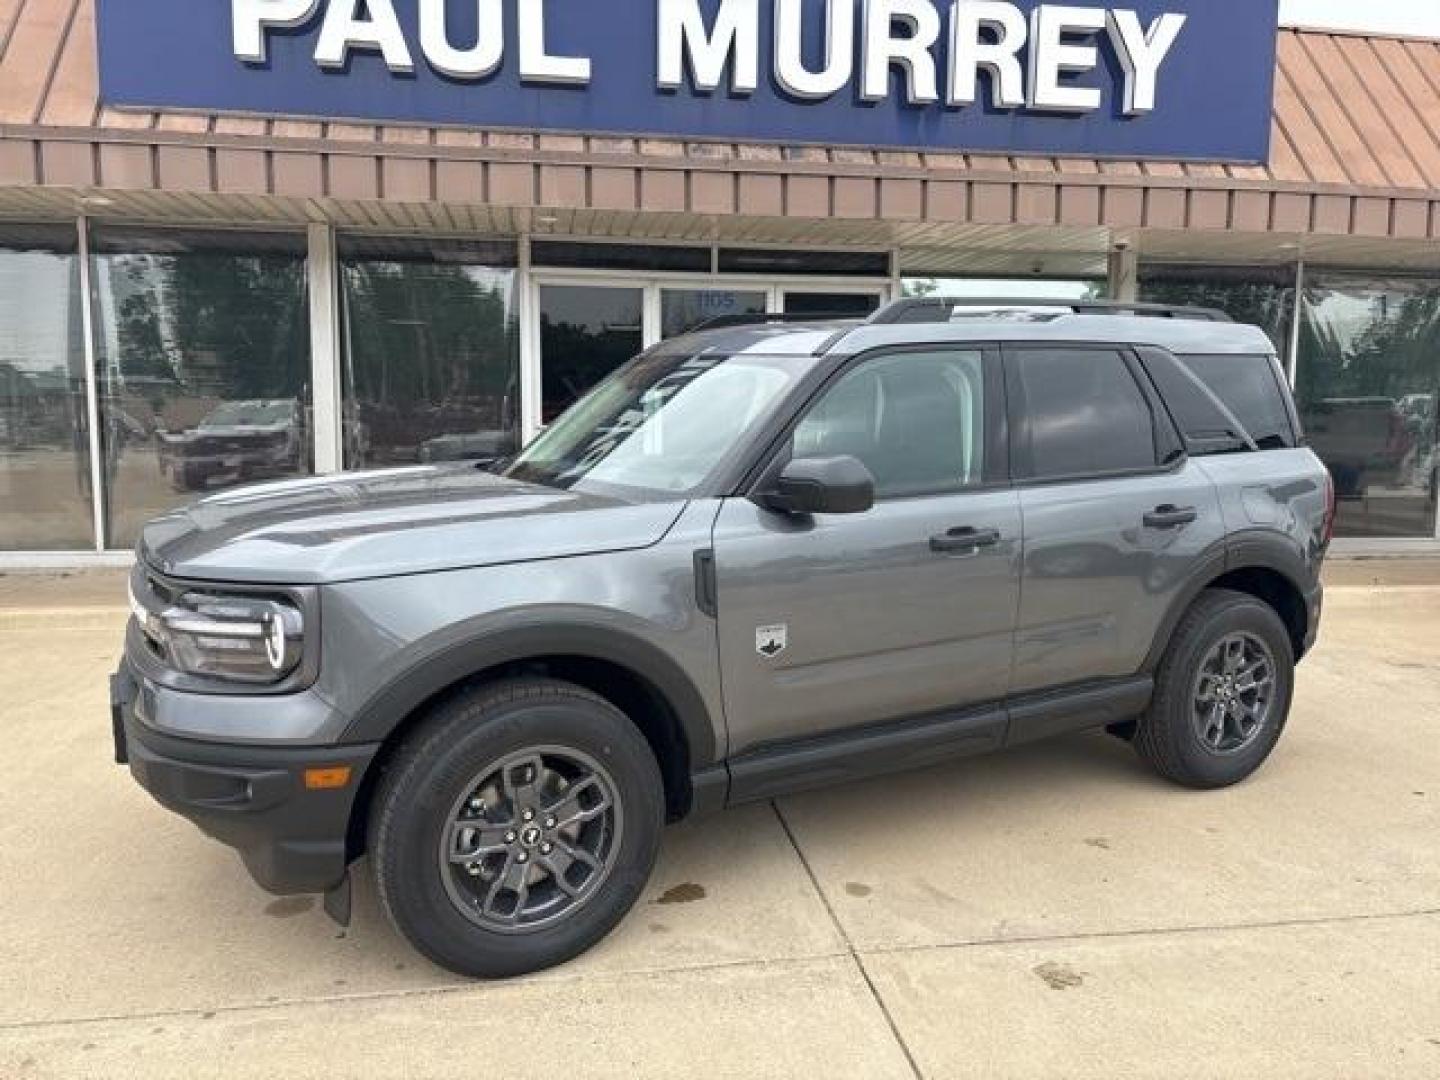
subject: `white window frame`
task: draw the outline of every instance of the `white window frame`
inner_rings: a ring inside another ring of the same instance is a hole
[[[521,362],[522,380],[522,439],[528,445],[543,429],[543,364],[540,335],[540,289],[549,286],[642,290],[642,348],[650,348],[661,341],[661,292],[666,289],[701,289],[759,293],[765,295],[769,315],[782,312],[785,293],[794,291],[874,295],[882,305],[895,294],[892,278],[819,277],[800,275],[765,275],[676,272],[639,273],[603,268],[534,268],[522,254],[521,293],[526,298],[522,306]]]

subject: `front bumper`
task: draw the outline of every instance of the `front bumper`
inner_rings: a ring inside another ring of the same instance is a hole
[[[206,834],[236,849],[256,882],[271,893],[283,894],[324,893],[343,882],[351,852],[349,833],[357,795],[379,747],[375,745],[331,747],[266,747],[184,739],[161,734],[147,727],[141,713],[155,696],[175,693],[146,684],[144,688],[124,666],[111,680],[111,703],[117,761],[128,764],[134,777],[161,805],[195,823]],[[337,788],[313,789],[306,782],[307,769],[349,769],[349,781]],[[264,699],[255,699],[256,708],[265,708]]]

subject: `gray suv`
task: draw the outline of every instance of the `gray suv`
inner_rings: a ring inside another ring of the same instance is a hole
[[[274,893],[324,893],[330,914],[348,920],[351,866],[364,854],[392,922],[428,958],[457,972],[493,978],[571,959],[613,929],[647,885],[664,823],[722,807],[1088,729],[1109,729],[1170,781],[1203,789],[1246,779],[1276,747],[1292,702],[1294,664],[1314,642],[1321,613],[1320,570],[1335,513],[1330,477],[1308,448],[1269,338],[1210,311],[1096,304],[1003,306],[928,299],[895,303],[864,323],[762,321],[713,327],[650,349],[602,383],[513,461],[487,467],[461,463],[274,483],[207,497],[146,527],[131,582],[133,615],[112,696],[117,756],[156,799],[239,851],[255,880]]]

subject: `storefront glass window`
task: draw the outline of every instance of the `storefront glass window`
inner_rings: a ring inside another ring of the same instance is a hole
[[[546,286],[540,288],[541,353],[543,372],[543,418],[547,425],[601,380],[643,349],[643,289],[590,286]]]
[[[1339,501],[1337,535],[1352,537],[1434,537],[1436,528],[1437,456],[1437,404],[1440,400],[1440,282],[1307,273],[1302,312],[1297,394],[1306,434],[1334,477]]]
[[[881,304],[880,292],[852,293],[848,292],[814,291],[801,289],[785,290],[782,303],[783,310],[787,315],[814,316],[818,318],[841,317],[863,318],[877,310]]]
[[[345,315],[345,458],[348,468],[373,467],[461,460],[487,461],[511,455],[518,449],[520,416],[516,252],[512,242],[480,243],[342,237],[340,243]]]
[[[94,547],[81,292],[74,226],[36,227],[0,225],[0,511],[0,550],[86,550]]]
[[[1296,269],[1293,265],[1268,268],[1230,268],[1141,265],[1138,299],[1145,302],[1212,308],[1225,312],[1235,321],[1259,326],[1269,335],[1283,361],[1288,362],[1294,306]]]
[[[937,297],[1012,300],[1097,300],[1106,297],[1106,284],[1103,280],[1035,278],[960,278],[908,277],[902,280],[902,295],[907,298]]]
[[[97,228],[92,236],[108,547],[132,547],[144,521],[200,494],[257,480],[308,473],[312,463],[309,415],[310,348],[304,235],[283,234],[207,234],[179,231],[138,231]]]
[[[689,332],[715,319],[730,316],[763,314],[767,307],[767,295],[763,292],[747,291],[719,288],[674,289],[666,288],[661,293],[662,338],[668,339]]]

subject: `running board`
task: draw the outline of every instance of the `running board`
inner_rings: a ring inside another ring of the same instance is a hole
[[[1019,698],[1004,706],[989,706],[934,714],[763,747],[735,757],[729,763],[729,806],[910,769],[1033,742],[1071,732],[1101,728],[1136,717],[1147,708],[1153,693],[1153,677],[1142,675],[1127,679],[1091,684]]]

